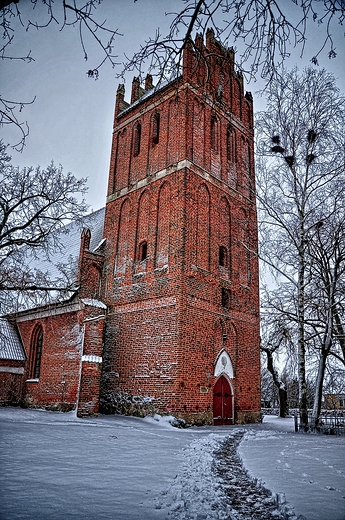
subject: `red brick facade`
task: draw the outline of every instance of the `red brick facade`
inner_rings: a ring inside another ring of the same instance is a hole
[[[137,78],[133,83],[131,105],[124,103],[124,86],[119,87],[117,94],[104,235],[107,240],[102,299],[108,306],[102,386],[102,402],[106,409],[112,402],[117,411],[150,406],[161,412],[171,412],[192,422],[213,422],[213,389],[219,377],[225,377],[230,384],[232,413],[227,423],[258,420],[260,411],[259,328],[257,233],[254,187],[253,136],[253,111],[251,94],[244,94],[242,78],[234,70],[234,53],[219,46],[209,30],[205,47],[198,36],[195,51],[190,44],[184,52],[183,76],[156,91],[139,90]],[[214,370],[221,355],[228,368],[221,372]],[[205,81],[207,64],[210,68],[210,81]],[[202,59],[208,55],[214,55],[210,62]]]
[[[17,316],[16,320],[28,361],[25,366],[24,381],[22,392],[22,403],[28,406],[43,406],[47,408],[67,411],[72,410],[77,406],[79,415],[92,415],[98,412],[101,364],[102,360],[103,338],[105,315],[105,309],[91,300],[79,300],[74,303],[52,306],[21,313]],[[37,367],[37,340],[41,331],[42,336],[39,369]]]
[[[133,81],[130,104],[126,103],[123,84],[117,90],[108,191],[102,242],[96,248],[90,246],[91,232],[87,229],[82,232],[79,258],[78,289],[73,299],[69,302],[18,313],[16,320],[27,360],[13,365],[7,361],[0,375],[11,383],[11,391],[5,388],[0,398],[4,402],[12,401],[8,394],[15,391],[17,402],[57,409],[77,409],[80,416],[98,414],[99,404],[104,412],[145,414],[149,412],[171,413],[192,423],[228,424],[257,421],[260,416],[260,373],[257,235],[253,149],[253,108],[251,95],[243,91],[242,77],[234,71],[234,52],[223,47],[214,39],[213,31],[208,31],[205,45],[199,36],[184,49],[182,76],[155,90],[148,75],[143,89],[136,77]]]
[[[25,363],[24,361],[8,360],[4,360],[0,359],[0,404],[6,405],[19,404],[21,400],[23,381],[24,367]]]

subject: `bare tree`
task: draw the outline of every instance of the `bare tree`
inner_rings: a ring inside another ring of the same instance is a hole
[[[270,326],[270,333],[265,335],[264,340],[261,345],[261,350],[266,354],[267,362],[267,371],[271,374],[273,382],[277,389],[278,393],[280,411],[278,416],[284,418],[289,414],[288,405],[288,396],[286,386],[277,369],[274,363],[274,354],[276,353],[288,336],[287,329],[277,322],[275,322],[271,328]]]
[[[307,41],[308,31],[312,23],[319,29],[319,44],[316,48],[312,61],[317,64],[320,53],[327,53],[329,58],[335,58],[337,51],[332,36],[333,27],[345,21],[345,4],[340,0],[240,0],[181,0],[181,10],[174,13],[167,13],[172,19],[168,33],[163,36],[158,29],[153,37],[148,39],[132,57],[127,57],[119,69],[118,76],[124,76],[126,72],[136,70],[140,77],[148,72],[155,75],[158,83],[178,73],[183,51],[188,42],[198,54],[198,45],[192,41],[192,35],[196,33],[204,34],[208,28],[213,28],[216,37],[226,46],[239,44],[244,50],[237,52],[238,68],[250,78],[256,78],[259,74],[268,82],[289,55],[291,48],[298,48],[302,57]],[[67,26],[76,27],[85,60],[89,59],[90,49],[86,42],[93,41],[103,54],[99,63],[88,67],[87,76],[97,79],[101,65],[108,63],[112,68],[119,64],[114,53],[114,46],[116,39],[120,34],[117,28],[111,28],[102,17],[102,0],[31,0],[32,16],[24,17],[21,11],[22,2],[18,0],[0,2],[0,24],[2,28],[3,40],[0,55],[1,59],[18,59],[28,62],[34,59],[30,52],[21,56],[11,56],[10,46],[15,36],[13,21],[19,20],[24,29],[42,29],[56,23],[63,29]],[[26,103],[4,96],[0,101],[0,124],[16,124],[21,136],[15,146],[20,150],[24,146],[28,131],[26,121],[22,122],[19,113]],[[207,65],[214,57],[200,53],[199,58],[205,61]]]
[[[315,396],[312,415],[312,427],[318,427],[321,408],[323,387],[327,364],[331,355],[345,367],[344,336],[338,334],[344,319],[345,294],[344,290],[345,270],[345,178],[343,182],[332,183],[332,191],[328,194],[325,213],[323,206],[320,219],[310,233],[307,246],[310,258],[309,267],[309,273],[310,283],[308,289],[310,302],[307,320],[315,335],[318,355],[318,366],[315,389]]]
[[[290,72],[286,71],[271,82],[268,91],[267,110],[257,116],[257,129],[259,137],[257,152],[259,157],[257,166],[258,178],[258,198],[261,211],[261,254],[269,265],[285,280],[285,293],[290,294],[289,307],[285,314],[297,323],[298,338],[299,393],[301,424],[306,430],[308,426],[306,372],[306,337],[308,268],[309,264],[308,241],[310,234],[319,221],[321,211],[327,211],[327,195],[338,181],[344,177],[344,167],[345,141],[343,132],[345,108],[345,98],[339,93],[333,76],[324,70],[318,71],[311,68],[306,68],[300,76],[296,67]],[[280,308],[284,312],[284,301]],[[329,212],[335,210],[330,206]]]
[[[101,50],[101,60],[87,69],[87,76],[96,79],[103,64],[107,63],[112,67],[118,66],[117,57],[114,53],[114,42],[116,37],[120,35],[119,31],[108,27],[105,20],[98,16],[102,0],[61,0],[57,2],[53,0],[31,0],[29,13],[25,4],[18,0],[6,1],[0,1],[0,26],[2,30],[2,43],[0,47],[0,59],[5,60],[18,60],[28,63],[35,59],[30,50],[24,55],[12,55],[10,47],[15,38],[14,22],[19,22],[24,30],[37,29],[45,29],[52,25],[58,25],[62,30],[67,27],[75,27],[78,31],[80,43],[85,61],[89,60],[89,48],[96,48]],[[22,111],[25,106],[34,102],[34,99],[23,102],[12,98],[8,96],[0,96],[0,127],[11,124],[17,128],[19,135],[18,141],[12,147],[22,152],[29,131],[29,127],[26,121],[22,121]],[[24,6],[25,16],[20,6]]]
[[[59,280],[53,280],[46,276],[44,272],[35,271],[27,264],[28,256],[38,255],[48,257],[59,246],[58,239],[58,231],[63,229],[64,225],[71,221],[81,220],[87,209],[87,205],[84,200],[78,200],[78,196],[83,196],[87,190],[85,179],[77,179],[70,173],[64,174],[61,166],[57,167],[52,163],[45,169],[38,168],[25,168],[21,170],[11,165],[11,158],[7,154],[5,145],[0,140],[0,291],[3,301],[9,293],[29,293],[33,291],[46,292],[60,290],[64,291],[68,288],[62,282],[63,274],[61,265]]]
[[[316,23],[320,33],[320,45],[316,47],[312,62],[317,65],[319,56],[324,50],[330,59],[336,57],[336,50],[332,36],[332,27],[337,24],[342,24],[345,18],[345,7],[342,1],[326,0],[319,2],[312,0],[293,0],[289,1],[273,0],[244,0],[240,1],[226,0],[183,0],[184,7],[180,12],[170,13],[173,17],[168,34],[163,36],[157,29],[155,36],[148,39],[136,54],[125,63],[124,71],[136,69],[140,74],[148,67],[151,73],[157,75],[160,81],[163,77],[169,77],[181,61],[183,49],[191,39],[192,33],[206,33],[207,29],[213,28],[216,37],[225,45],[239,44],[244,49],[237,54],[238,68],[250,78],[255,78],[259,74],[268,81],[281,66],[290,53],[291,48],[298,48],[302,57],[307,41],[307,34],[311,21]],[[194,51],[198,51],[197,44]]]

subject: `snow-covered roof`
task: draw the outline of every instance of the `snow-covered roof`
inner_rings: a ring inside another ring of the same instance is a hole
[[[84,298],[85,299],[81,299],[82,303],[87,306],[90,306],[99,308],[106,309],[107,307],[104,303],[98,300],[94,299],[90,299]]]
[[[82,223],[73,222],[63,227],[54,237],[56,243],[56,247],[49,255],[49,260],[44,254],[38,255],[36,250],[35,255],[29,253],[27,256],[28,260],[27,264],[30,269],[35,269],[49,274],[50,279],[55,281],[61,279],[61,267],[67,267],[76,269],[79,256],[81,233],[83,228],[89,228],[91,232],[90,251],[94,251],[100,246],[103,241],[103,228],[104,224],[105,208],[102,208],[85,217]]]
[[[122,117],[124,115],[128,112],[129,112],[135,107],[148,99],[154,95],[158,92],[162,90],[166,87],[171,84],[177,79],[183,78],[182,77],[182,75],[176,74],[176,76],[172,76],[170,79],[166,79],[161,81],[155,86],[151,89],[147,91],[137,99],[137,100],[130,104],[119,113],[118,116]]]
[[[0,317],[0,359],[3,359],[19,361],[26,361],[26,356],[19,335],[15,327],[6,319]]]

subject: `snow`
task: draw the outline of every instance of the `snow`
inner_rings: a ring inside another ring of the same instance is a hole
[[[107,308],[105,304],[102,302],[98,300],[94,299],[89,299],[85,298],[81,300],[86,306],[91,306],[99,308],[105,309]]]
[[[274,435],[266,431],[247,431],[240,447],[239,453],[250,475],[258,479],[274,493],[284,493],[287,503],[292,505],[297,516],[302,514],[309,520],[345,520],[345,437],[338,437],[314,434],[290,434],[291,429],[286,427],[289,420],[276,418],[269,421],[276,427],[283,426]]]
[[[120,416],[101,416],[97,418],[78,419],[74,412],[62,413],[20,408],[0,408],[0,504],[0,519],[57,519],[168,520],[288,520],[345,520],[345,438],[341,437],[295,433],[293,419],[281,419],[265,416],[263,424],[241,426],[173,428],[174,418],[157,415],[143,419]]]
[[[101,356],[91,355],[83,355],[82,358],[82,362],[103,363],[102,362],[102,358]]]

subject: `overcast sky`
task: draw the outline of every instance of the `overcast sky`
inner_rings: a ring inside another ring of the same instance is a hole
[[[77,177],[88,177],[89,192],[86,199],[94,211],[105,204],[112,132],[113,114],[116,91],[119,81],[116,76],[120,69],[115,70],[108,66],[103,66],[97,81],[87,78],[86,71],[97,65],[96,54],[90,46],[90,60],[85,63],[79,40],[78,29],[68,27],[61,31],[59,26],[54,25],[36,31],[32,26],[28,31],[17,25],[14,42],[11,47],[11,54],[23,55],[30,51],[35,61],[28,64],[21,61],[0,61],[0,94],[12,100],[29,101],[36,99],[33,104],[25,107],[21,114],[22,120],[28,122],[30,131],[24,151],[20,153],[12,151],[13,163],[20,166],[39,165],[46,167],[52,159],[57,164],[62,164],[65,172],[70,171]],[[166,33],[171,19],[165,12],[176,10],[183,6],[182,0],[105,0],[97,9],[100,19],[106,19],[109,27],[118,29],[123,35],[116,38],[115,49],[119,62],[123,61],[125,53],[130,55],[136,51],[149,35],[154,35],[156,28],[160,27],[161,32]],[[320,65],[332,72],[339,80],[337,84],[345,94],[345,50],[344,27],[338,27],[334,34],[338,55],[336,59],[329,61],[325,55],[320,60]],[[304,58],[300,61],[296,52],[289,62],[288,67],[296,64],[301,68],[309,63],[318,43],[318,33],[316,27],[308,41]],[[30,0],[21,0],[19,4],[23,12],[28,9],[31,18],[38,17],[45,13],[42,5],[33,15]],[[1,128],[0,135],[6,142],[14,143],[16,138],[12,130]],[[254,93],[254,106],[261,109],[262,103],[255,94],[260,85],[252,83],[245,88]],[[126,85],[127,101],[129,97],[132,77],[128,77]]]

